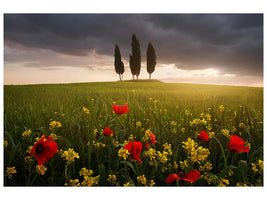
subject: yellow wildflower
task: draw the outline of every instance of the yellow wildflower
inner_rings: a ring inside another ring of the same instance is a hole
[[[167,154],[168,156],[168,152],[164,151],[162,153],[159,151],[157,151],[157,156],[160,162],[162,163],[166,163],[168,161]]]
[[[55,140],[57,140],[57,135],[53,133],[52,133],[48,136],[50,136]]]
[[[24,157],[24,159],[25,163],[29,164],[30,163],[34,160],[30,157],[32,156],[28,156]]]
[[[173,167],[174,169],[178,169],[178,165],[175,161]]]
[[[169,123],[173,126],[176,126],[177,124],[177,122],[175,121],[171,121],[171,123]]]
[[[211,115],[207,113],[206,115],[206,119],[207,121],[211,121]]]
[[[28,154],[30,154],[32,150],[33,146],[29,146],[26,152]]]
[[[239,124],[239,128],[244,128],[246,125],[242,122],[240,123]]]
[[[129,182],[126,183],[122,185],[125,187],[133,186],[134,185]]]
[[[184,133],[185,133],[185,128],[183,128],[185,127],[181,128],[181,132]]]
[[[143,176],[138,176],[137,179],[137,181],[144,185],[146,184],[146,180],[145,175],[141,175]]]
[[[248,187],[248,185],[244,183],[239,182],[235,185],[237,186],[241,187],[239,186]]]
[[[97,147],[96,148],[100,149],[98,148],[104,148],[106,145],[105,144],[101,142],[96,142],[96,144],[94,140],[93,143],[93,145]]]
[[[190,154],[190,158],[192,162],[196,162],[200,163],[200,161],[204,161],[210,154],[210,153],[209,149],[205,148],[204,148],[201,146],[200,145],[197,149],[193,148],[191,150]]]
[[[149,165],[153,166],[154,164],[155,166],[156,160],[155,162],[156,156],[157,154],[155,149],[151,148],[150,148],[144,153],[144,157],[148,157],[149,159]]]
[[[36,172],[41,175],[44,175],[47,170],[47,169],[48,168],[43,165],[37,165],[36,168]]]
[[[198,146],[196,142],[195,144],[195,141],[193,139],[189,138],[188,138],[187,142],[181,142],[183,143],[182,147],[186,150],[192,150],[190,149],[194,148]]]
[[[189,110],[185,110],[185,115],[188,116],[189,116],[190,112]]]
[[[13,167],[7,167],[6,171],[6,175],[10,180],[13,176],[13,175],[17,173],[16,169],[13,165]]]
[[[259,173],[262,173],[263,172],[263,168],[264,162],[261,160],[258,161]]]
[[[185,161],[180,161],[180,166],[183,171],[185,168],[188,168],[188,164],[187,160],[183,160]]]
[[[229,175],[230,176],[231,176],[235,173],[231,170],[230,169],[228,173]]]
[[[213,138],[215,136],[215,132],[210,132],[208,133],[209,137],[209,138]]]
[[[229,131],[226,129],[222,129],[221,132],[224,136],[229,137],[230,137]]]
[[[117,177],[116,179],[116,175],[113,175],[109,174],[107,180],[108,182],[112,184],[112,185],[116,183]]]
[[[149,186],[151,186],[151,187],[155,185],[155,182],[152,180],[151,179]]]
[[[22,136],[29,136],[32,132],[30,129],[25,131],[22,133]]]
[[[178,107],[180,106],[176,105],[176,109],[180,108]]]
[[[253,172],[255,173],[259,171],[258,170],[257,167],[255,163],[251,163]]]
[[[199,125],[206,125],[207,123],[208,122],[204,119],[195,118],[197,119],[193,119],[193,121],[190,121],[190,126]]]
[[[224,186],[222,187],[229,185],[229,180],[225,179],[222,179],[219,184],[218,186]]]
[[[79,159],[79,154],[75,152],[72,148],[69,148],[68,151],[64,151],[61,156],[62,157],[66,160],[70,162],[74,162],[75,158]]]
[[[136,124],[136,126],[140,127],[141,126],[141,122],[139,121],[137,121]]]
[[[234,133],[237,131],[236,127],[234,126],[233,125],[231,132]]]
[[[98,129],[94,129],[94,135],[96,135],[98,131]]]
[[[7,148],[8,144],[8,140],[4,140],[4,148]]]
[[[126,160],[130,154],[128,150],[123,148],[121,148],[118,152],[118,156],[124,158],[122,159]]]
[[[97,185],[99,181],[100,175],[93,177],[89,176],[85,176],[84,179],[84,181],[80,184],[83,186],[88,186]]]
[[[49,126],[51,126],[49,127],[53,129],[58,128],[62,126],[60,122],[56,121],[52,121],[53,122],[50,122]]]
[[[90,112],[90,110],[85,107],[83,107],[83,110],[84,114],[89,114]]]
[[[90,169],[89,171],[87,168],[82,168],[79,173],[80,176],[92,176],[94,172]]]
[[[135,138],[136,137],[132,134],[131,133],[128,139],[129,141],[133,141]]]
[[[169,154],[171,157],[172,153],[171,144],[166,143],[164,144],[163,145],[164,151],[168,152],[168,156]]]
[[[73,179],[75,180],[71,179],[70,178],[69,183],[66,183],[63,185],[68,186],[81,186],[79,182],[79,179]]]
[[[132,92],[135,93],[135,89],[132,89]]]
[[[225,109],[226,108],[222,105],[220,105],[219,108],[220,112],[223,112]]]

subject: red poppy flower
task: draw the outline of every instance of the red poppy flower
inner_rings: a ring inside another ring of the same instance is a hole
[[[127,104],[126,102],[123,106],[119,105],[112,105],[112,108],[116,114],[120,114],[119,115],[127,113],[129,110],[128,106],[127,108]]]
[[[106,126],[103,132],[104,137],[105,136],[108,136],[114,133],[112,130],[111,130]]]
[[[138,163],[142,163],[141,159],[139,157],[141,153],[142,147],[142,143],[140,142],[132,141],[134,142],[129,142],[128,144],[124,146],[124,149],[127,149],[130,153],[130,157],[135,160],[138,161],[140,162]]]
[[[245,147],[244,144],[245,144],[244,140],[243,140],[239,137],[235,135],[231,135],[231,136],[230,140],[228,144],[228,148],[230,151],[235,153],[240,152],[249,152],[249,147]]]
[[[198,140],[203,141],[209,141],[209,136],[207,132],[203,131],[202,130],[198,136],[197,135]]]
[[[190,182],[194,182],[198,180],[200,175],[200,171],[196,170],[192,171],[190,171],[190,172],[184,175],[182,174],[183,175],[174,174],[174,173],[169,175],[166,180],[167,184],[168,183],[174,182],[173,181],[178,179]]]
[[[53,141],[51,136],[50,136],[46,138],[45,139],[45,135],[43,135],[41,139],[35,143],[30,154],[30,157],[33,153],[38,162],[38,165],[42,165],[52,158],[55,154],[57,152],[57,148],[58,146],[54,140]]]
[[[144,145],[148,148],[150,144],[154,144],[158,142],[155,140],[156,136],[152,133],[150,133],[150,141]]]

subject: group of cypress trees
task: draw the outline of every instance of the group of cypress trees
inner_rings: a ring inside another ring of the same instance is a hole
[[[132,53],[130,54],[129,61],[130,69],[134,80],[134,76],[136,76],[137,80],[140,73],[141,67],[141,53],[139,41],[135,35],[134,33],[132,36]],[[155,50],[152,44],[149,42],[146,55],[147,59],[147,71],[149,74],[149,79],[151,79],[151,74],[154,72],[156,64],[156,55]],[[120,75],[119,76],[120,80],[123,80],[124,67],[124,63],[122,61],[119,47],[116,43],[115,47],[115,51],[114,56],[115,57],[114,64],[116,73]]]

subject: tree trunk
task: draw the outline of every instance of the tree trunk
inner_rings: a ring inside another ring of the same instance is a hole
[[[123,74],[121,74],[122,78],[123,81]]]
[[[133,81],[134,79],[134,74],[133,76]]]
[[[151,80],[151,72],[149,75],[149,80]]]
[[[138,75],[136,76],[137,78],[138,81]]]
[[[121,78],[121,74],[119,74],[120,82],[122,79]]]

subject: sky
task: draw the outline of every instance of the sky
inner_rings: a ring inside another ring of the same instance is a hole
[[[129,55],[131,51],[131,38],[134,33],[140,41],[142,66],[139,79],[148,79],[148,74],[146,70],[146,52],[149,41],[153,44],[156,52],[157,60],[156,68],[152,78],[167,82],[197,83],[230,85],[263,86],[263,14],[171,14],[166,14],[4,14],[4,84],[70,83],[77,82],[116,81],[120,79],[114,68],[114,49],[116,43],[120,48],[121,56],[125,66],[124,81],[132,78],[129,66]]]

